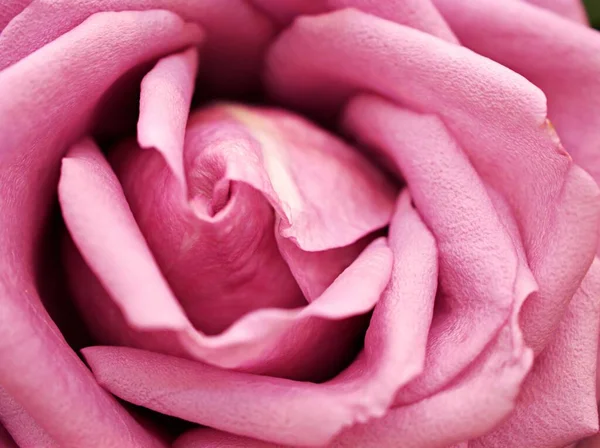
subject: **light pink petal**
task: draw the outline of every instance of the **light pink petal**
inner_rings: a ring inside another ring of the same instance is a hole
[[[190,108],[198,65],[198,54],[196,49],[192,48],[184,52],[163,58],[157,64],[144,78],[141,85],[140,104],[140,114],[137,126],[137,136],[140,146],[144,148],[154,148],[163,156],[169,167],[181,185],[185,185],[185,179],[183,159],[183,151],[186,126]]]
[[[3,30],[9,22],[26,8],[33,0],[6,0],[3,4],[0,13],[0,32],[4,31]]]
[[[9,432],[14,440],[22,447],[59,448],[59,446],[35,421],[20,405],[0,387],[0,424],[4,426]],[[0,436],[0,447],[3,447],[1,438]]]
[[[426,372],[401,393],[401,401],[414,401],[439,389],[475,359],[496,334],[510,314],[515,302],[521,302],[537,287],[527,266],[520,266],[515,246],[486,191],[485,187],[460,147],[438,117],[415,113],[375,96],[359,96],[350,102],[345,111],[345,127],[361,141],[381,153],[399,169],[407,183],[417,208],[436,239],[440,260],[440,289],[437,300],[437,311],[429,334]]]
[[[543,90],[548,99],[548,114],[566,149],[577,163],[600,182],[600,79],[597,75],[600,71],[600,35],[597,31],[576,24],[521,2],[505,2],[501,4],[492,0],[486,0],[476,3],[466,0],[435,0],[438,6],[465,45],[477,52],[493,59],[519,73]],[[578,4],[582,10],[581,2],[569,1],[572,5]]]
[[[456,42],[456,38],[433,4],[430,0],[389,0],[384,2],[375,0],[251,0],[251,2],[280,22],[288,25],[295,16],[310,14],[316,14],[334,10],[352,7],[377,16],[424,31],[451,42]]]
[[[490,434],[481,438],[470,442],[471,447],[519,448],[529,446],[552,448],[562,446],[593,434],[598,431],[598,413],[595,395],[596,383],[595,374],[596,370],[600,311],[600,260],[596,260],[570,304],[568,309],[552,340],[538,357],[530,374],[524,382],[517,406],[509,419]]]
[[[252,448],[285,448],[280,445],[240,436],[216,430],[201,428],[203,429],[192,429],[180,436],[173,444],[173,448],[199,448],[214,447],[233,448],[237,447]]]
[[[512,411],[522,382],[532,363],[533,357],[531,351],[515,349],[512,329],[508,326],[503,328],[497,337],[480,358],[464,372],[459,381],[441,392],[411,405],[403,406],[393,409],[380,419],[371,421],[363,425],[357,425],[346,430],[329,446],[333,448],[351,447],[372,448],[444,448],[483,435],[492,429]]]
[[[246,87],[253,85],[257,77],[262,55],[273,34],[273,27],[269,20],[252,7],[244,0],[153,0],[149,1],[135,0],[55,0],[50,2],[46,1],[35,1],[20,14],[0,35],[0,69],[12,64],[73,28],[95,13],[104,11],[153,10],[162,9],[172,11],[187,21],[195,22],[207,31],[206,47],[203,53],[203,69],[201,74],[212,85],[225,88],[229,91],[242,90]]]
[[[545,8],[573,21],[587,25],[588,25],[588,21],[586,11],[582,0],[524,0],[529,3]]]
[[[596,244],[599,213],[598,188],[590,177],[573,165],[547,121],[544,95],[540,90],[512,71],[468,50],[405,27],[352,10],[348,10],[320,16],[298,19],[270,50],[268,83],[273,94],[285,102],[311,109],[336,106],[356,88],[368,89],[422,111],[439,115],[465,152],[480,176],[506,200],[516,218],[529,263],[541,290],[525,303],[523,322],[527,340],[538,352],[548,340],[592,261]]]
[[[65,148],[85,131],[99,99],[119,77],[135,66],[196,42],[199,36],[197,26],[187,25],[172,13],[153,11],[138,13],[108,13],[96,15],[67,34],[47,45],[26,59],[0,72],[0,206],[3,211],[0,217],[0,365],[0,385],[56,442],[65,447],[94,446],[99,439],[115,446],[138,444],[145,446],[160,446],[123,409],[116,401],[99,388],[84,365],[67,345],[41,305],[36,289],[35,255],[38,248],[37,242],[54,198],[60,160]]]

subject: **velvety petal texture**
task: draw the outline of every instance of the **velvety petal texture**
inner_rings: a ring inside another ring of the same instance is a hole
[[[78,138],[86,129],[101,97],[114,82],[127,71],[160,55],[196,43],[200,36],[196,26],[187,24],[168,11],[97,14],[27,58],[0,72],[0,133],[2,137],[0,156],[0,204],[3,211],[0,220],[0,386],[58,445],[66,447],[94,446],[100,442],[106,446],[163,446],[148,433],[108,394],[97,385],[89,371],[66,343],[40,303],[35,286],[35,257],[38,239],[54,194],[60,159],[67,145]]]

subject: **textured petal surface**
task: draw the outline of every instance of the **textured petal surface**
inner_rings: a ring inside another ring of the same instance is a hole
[[[196,26],[188,26],[172,13],[154,11],[139,13],[114,13],[98,14],[30,56],[0,73],[0,146],[0,206],[3,211],[0,222],[0,386],[62,447],[95,446],[99,441],[106,446],[160,446],[123,409],[116,401],[98,387],[87,369],[67,345],[41,305],[34,282],[36,244],[54,194],[60,161],[66,145],[75,140],[84,132],[96,105],[103,94],[121,75],[137,65],[197,42],[199,35]]]
[[[582,0],[525,0],[527,2],[552,11],[562,16],[579,23],[583,23],[584,25],[588,25],[588,21],[585,8]]]
[[[183,157],[183,151],[186,127],[198,68],[198,52],[193,48],[181,53],[168,56],[160,60],[154,68],[146,75],[141,84],[140,105],[140,113],[137,128],[137,136],[140,146],[144,148],[155,148],[163,157],[171,170],[181,185],[185,185],[185,179]]]
[[[371,90],[419,110],[439,115],[488,186],[499,193],[509,205],[517,220],[529,264],[541,290],[528,300],[523,311],[523,323],[527,341],[539,352],[546,344],[593,259],[597,236],[599,211],[598,188],[591,178],[573,164],[549,126],[546,117],[545,97],[540,90],[515,73],[470,51],[408,28],[352,10],[347,10],[317,17],[298,19],[270,50],[268,82],[272,92],[282,100],[307,108],[338,106],[356,88]]]
[[[598,414],[595,396],[596,382],[595,375],[597,359],[600,306],[600,261],[596,259],[571,303],[552,340],[538,357],[530,374],[525,381],[515,410],[508,420],[488,435],[470,442],[469,446],[476,447],[519,448],[526,446],[532,446],[542,448],[552,448],[565,445],[593,434],[598,431]]]
[[[0,34],[0,69],[12,64],[73,28],[94,13],[105,11],[150,10],[162,9],[171,11],[181,16],[186,21],[195,22],[207,30],[207,43],[203,57],[203,68],[202,75],[213,85],[226,87],[229,91],[242,89],[255,81],[261,61],[260,57],[273,34],[271,22],[261,15],[244,0],[101,0],[54,0],[54,1],[34,1]]]
[[[409,196],[405,193],[400,200],[390,228],[390,244],[395,256],[392,279],[375,308],[365,340],[365,349],[351,366],[331,381],[321,384],[313,384],[219,370],[208,366],[137,350],[105,347],[85,348],[85,354],[101,384],[121,398],[155,410],[240,435],[286,444],[323,444],[345,426],[382,416],[393,401],[396,392],[401,386],[421,372],[424,362],[426,342],[437,283],[437,263],[434,239],[410,204]],[[191,444],[197,436],[189,436]]]
[[[8,0],[4,2],[1,12],[0,10],[0,31],[2,31],[10,21],[22,11],[30,4],[32,0]]]
[[[414,401],[440,388],[475,359],[496,334],[510,314],[515,302],[521,302],[537,287],[527,266],[521,266],[516,254],[523,249],[515,247],[486,191],[485,186],[452,136],[436,116],[417,114],[374,96],[364,96],[351,100],[345,112],[345,127],[362,141],[392,161],[403,175],[417,207],[436,239],[440,261],[440,272],[437,310],[428,339],[429,348],[425,372],[415,382],[401,393],[401,401]]]
[[[10,433],[14,441],[22,447],[60,448],[58,444],[48,436],[48,435],[20,405],[2,389],[0,387],[0,422]],[[4,447],[2,444],[2,439],[0,436],[0,447]]]
[[[565,148],[577,163],[594,177],[596,181],[600,182],[600,77],[600,33],[587,27],[576,24],[521,2],[507,2],[500,4],[492,0],[486,0],[476,3],[465,0],[435,0],[437,5],[460,38],[464,45],[483,55],[491,58],[519,73],[543,90],[548,99],[548,109],[549,117],[557,131]],[[573,1],[573,5],[581,3]]]

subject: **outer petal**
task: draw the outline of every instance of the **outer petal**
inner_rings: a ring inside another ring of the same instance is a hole
[[[547,342],[593,259],[600,213],[597,186],[583,171],[574,166],[546,122],[545,99],[541,91],[513,72],[463,48],[449,44],[420,32],[357,12],[348,10],[322,16],[301,19],[278,39],[269,54],[269,86],[278,97],[294,104],[312,108],[336,105],[358,88],[371,90],[419,110],[438,114],[468,156],[480,176],[507,201],[517,219],[529,263],[540,286],[540,292],[526,302],[523,321],[527,342],[539,351]]]
[[[509,419],[490,434],[470,442],[470,446],[477,447],[519,448],[525,446],[533,446],[541,448],[552,448],[565,445],[593,434],[598,431],[598,414],[595,396],[596,382],[595,375],[597,360],[599,322],[600,314],[600,260],[596,259],[571,303],[561,323],[552,340],[538,357],[532,371],[525,381],[515,410]]]
[[[22,447],[59,448],[59,446],[35,421],[29,414],[2,389],[0,387],[0,422],[9,432],[14,440]],[[2,444],[2,439],[0,436],[0,447],[5,447]]]
[[[476,358],[495,336],[510,314],[515,302],[521,302],[537,287],[527,266],[522,266],[517,254],[523,250],[519,241],[513,242],[486,191],[485,186],[452,136],[438,117],[414,113],[375,96],[361,96],[351,101],[345,111],[345,124],[352,134],[390,160],[400,170],[425,221],[435,236],[440,254],[440,289],[436,305],[438,310],[434,318],[428,341],[427,365],[423,374],[401,394],[401,401],[414,401],[440,388]]]
[[[207,30],[208,38],[203,58],[204,66],[202,73],[212,84],[238,90],[252,84],[256,79],[261,61],[261,56],[273,33],[272,24],[243,0],[72,0],[33,1],[0,35],[0,69],[12,64],[73,28],[95,13],[105,11],[117,11],[163,9],[173,11],[187,21],[196,22]]]
[[[588,25],[588,21],[586,11],[582,0],[524,0],[529,3],[548,9],[564,17],[583,24]]]
[[[399,388],[422,370],[427,334],[435,296],[437,271],[435,242],[404,194],[400,201],[390,229],[391,246],[395,255],[392,280],[375,309],[365,341],[365,349],[356,361],[339,376],[323,384],[300,382],[219,370],[209,366],[137,350],[111,347],[94,347],[83,350],[101,384],[121,398],[155,410],[240,435],[292,445],[315,445],[325,443],[345,426],[384,415]]]
[[[600,34],[596,31],[576,24],[521,2],[507,2],[500,4],[492,0],[486,0],[475,3],[468,0],[435,0],[438,7],[465,45],[477,52],[493,59],[519,73],[543,90],[548,99],[549,116],[567,150],[576,162],[600,182],[600,80],[598,76],[600,69]],[[580,2],[568,2],[577,5],[582,8]]]
[[[135,66],[181,47],[193,44],[199,36],[196,26],[188,26],[171,13],[153,11],[144,13],[108,13],[95,16],[69,33],[17,64],[0,73],[0,187],[0,206],[3,211],[0,222],[0,385],[59,445],[67,447],[93,446],[100,440],[116,446],[159,446],[112,398],[99,388],[83,364],[69,348],[39,302],[35,284],[35,258],[36,244],[53,196],[60,157],[66,144],[77,138],[85,129],[100,97],[123,73]]]

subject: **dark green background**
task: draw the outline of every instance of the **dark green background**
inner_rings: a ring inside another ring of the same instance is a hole
[[[588,14],[590,18],[590,21],[595,28],[600,28],[600,0],[584,0],[584,3],[588,11]]]

